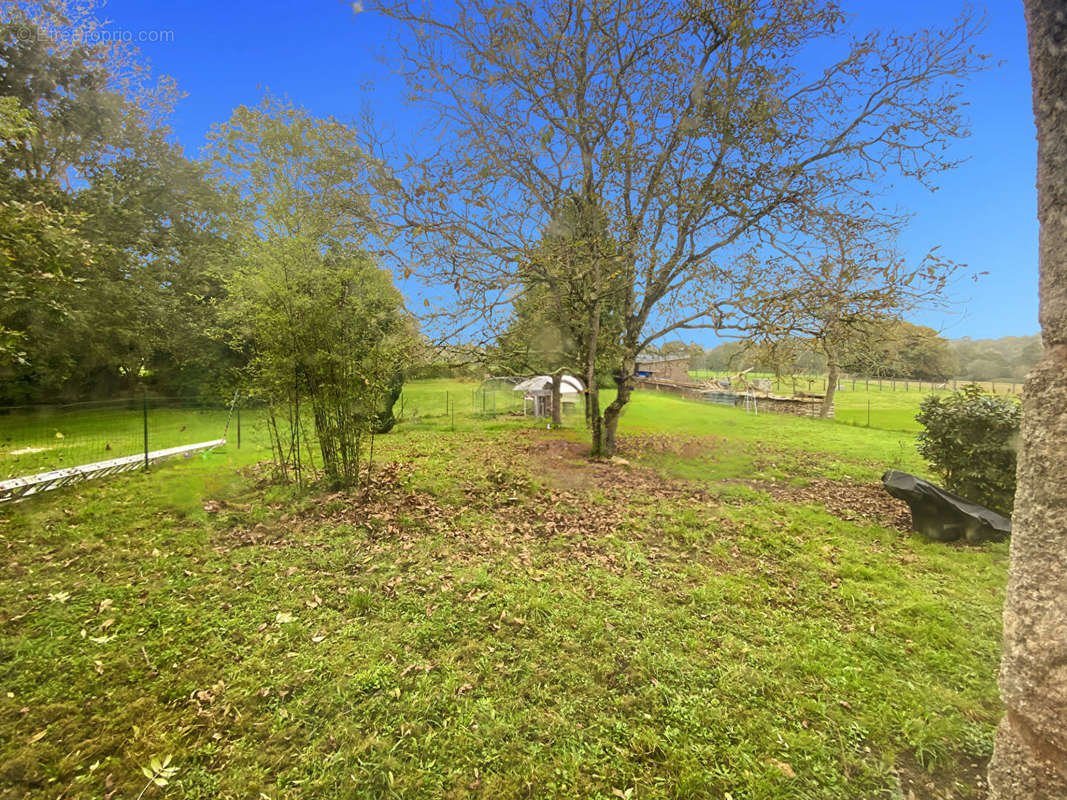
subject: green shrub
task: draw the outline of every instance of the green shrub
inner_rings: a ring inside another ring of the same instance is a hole
[[[1020,404],[1016,398],[986,394],[979,386],[971,384],[947,396],[930,395],[922,401],[916,419],[925,429],[918,434],[918,450],[944,482],[947,489],[965,498],[1006,514],[1011,513],[1015,488],[1016,454],[1021,414]]]

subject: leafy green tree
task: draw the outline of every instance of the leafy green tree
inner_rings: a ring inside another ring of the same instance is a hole
[[[89,245],[78,233],[80,217],[42,201],[22,200],[13,198],[15,181],[8,160],[0,156],[0,219],[0,371],[0,375],[10,379],[28,362],[27,331],[48,325],[59,326],[69,314],[66,297],[72,289],[72,277],[90,261]],[[29,113],[12,97],[0,97],[0,153],[6,155],[34,132]]]
[[[959,365],[956,376],[972,380],[1022,380],[1040,359],[1042,350],[1041,337],[1036,336],[1006,337],[994,339],[973,340],[967,337],[950,342]]]
[[[707,351],[707,357],[708,369],[716,371],[739,370],[754,366],[751,356],[750,348],[743,342],[725,342]]]
[[[268,403],[275,462],[281,477],[302,483],[314,462],[315,441],[327,481],[348,488],[358,483],[367,435],[389,426],[397,393],[397,376],[410,360],[416,343],[414,326],[389,278],[360,246],[370,221],[360,195],[368,162],[351,129],[335,120],[319,120],[291,104],[267,98],[258,106],[237,108],[230,121],[212,130],[211,147],[216,176],[234,188],[233,239],[239,243],[235,271],[229,279],[225,315],[235,347],[248,354],[247,377],[255,393]]]
[[[93,0],[48,0],[34,3],[25,0],[5,3],[0,9],[0,96],[15,97],[27,112],[34,129],[23,146],[6,155],[9,163],[32,190],[47,182],[69,188],[90,164],[104,164],[124,148],[127,128],[157,129],[172,110],[179,93],[172,78],[154,76],[141,55],[130,43],[106,35],[106,23],[100,15],[102,4]]]
[[[191,371],[199,380],[218,383],[234,359],[212,343],[211,331],[216,325],[215,302],[220,298],[231,252],[222,230],[228,209],[224,198],[209,179],[204,165],[189,161],[160,131],[131,130],[126,150],[104,165],[92,165],[84,171],[88,185],[75,196],[73,205],[84,214],[83,234],[94,243],[94,269],[86,276],[71,326],[86,346],[78,349],[81,370],[112,376],[120,388],[148,380],[162,389],[182,384],[182,371]]]
[[[1006,514],[1011,514],[1016,478],[1016,457],[1021,416],[1021,407],[1016,397],[988,395],[973,384],[944,397],[932,393],[923,399],[916,419],[924,428],[918,435],[918,450],[944,482],[948,489],[970,500]]]
[[[355,486],[369,435],[391,428],[398,376],[414,345],[413,324],[403,309],[403,299],[392,285],[390,274],[378,268],[365,252],[332,249],[323,255],[320,242],[302,237],[248,241],[230,280],[225,318],[250,358],[244,372],[254,394],[268,402],[271,412],[270,426],[276,464],[282,477],[303,483],[305,470],[315,466],[312,450],[316,442],[325,476],[334,486]],[[304,424],[310,416],[310,431]]]
[[[497,352],[521,371],[545,372],[553,375],[553,421],[560,425],[560,374],[570,369],[582,375],[586,388],[586,421],[595,426],[600,422],[599,399],[600,373],[613,367],[612,357],[617,353],[621,331],[620,308],[621,288],[611,274],[615,250],[608,234],[604,215],[596,204],[586,203],[581,197],[570,196],[562,204],[522,272],[522,292],[513,305],[512,321],[498,342]]]
[[[4,383],[0,393],[9,400],[32,400],[130,389],[151,380],[161,386],[174,383],[177,374],[191,367],[200,374],[211,370],[207,353],[221,354],[207,344],[206,331],[212,327],[211,299],[219,292],[223,243],[216,226],[222,204],[200,168],[183,157],[162,124],[176,96],[173,81],[154,77],[133,48],[101,34],[103,27],[95,2],[60,2],[50,3],[8,3],[0,11],[0,88],[6,120],[17,113],[20,129],[4,135],[0,156],[4,248],[12,264],[5,275],[4,342]]]
[[[869,335],[848,353],[843,364],[845,371],[855,375],[904,378],[933,381],[945,381],[958,374],[958,362],[949,341],[942,337],[933,329],[899,320],[878,320],[870,326]]]

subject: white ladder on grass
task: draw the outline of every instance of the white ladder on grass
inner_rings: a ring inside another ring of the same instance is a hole
[[[0,481],[0,502],[16,501],[38,493],[55,489],[92,479],[136,469],[147,464],[171,457],[201,450],[209,450],[226,444],[226,438],[142,453],[136,455],[96,462],[78,466]]]

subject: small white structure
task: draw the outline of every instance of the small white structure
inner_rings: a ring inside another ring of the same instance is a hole
[[[540,375],[525,380],[515,385],[514,391],[523,392],[523,414],[527,415],[527,401],[532,402],[532,415],[537,416],[552,416],[552,376]],[[562,375],[560,383],[561,402],[563,406],[576,404],[579,395],[585,393],[585,387],[581,380],[571,375]]]

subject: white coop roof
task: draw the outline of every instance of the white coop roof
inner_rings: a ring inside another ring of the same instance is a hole
[[[552,382],[552,376],[540,375],[523,381],[514,386],[514,390],[528,395],[543,392],[551,392]],[[564,374],[561,378],[561,394],[575,394],[584,392],[584,385],[578,378]]]

